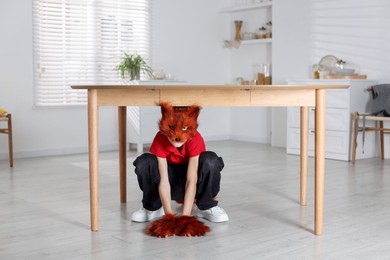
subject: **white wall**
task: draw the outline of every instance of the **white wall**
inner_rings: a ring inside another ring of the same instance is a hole
[[[171,72],[178,80],[185,80],[192,84],[220,84],[226,82],[228,65],[225,50],[221,48],[221,44],[223,37],[225,24],[224,17],[218,14],[220,7],[219,1],[197,0],[153,0],[153,35],[152,35],[153,47],[152,54],[153,64],[162,65],[166,72]]]
[[[331,54],[346,61],[350,66],[356,68],[361,74],[367,74],[369,79],[377,80],[380,82],[390,82],[389,64],[390,62],[390,2],[387,0],[340,0],[338,1],[313,1],[310,8],[311,18],[310,22],[311,26],[310,31],[311,48],[310,52],[311,56],[311,63],[317,63],[324,55]]]
[[[310,44],[309,31],[310,25],[309,21],[310,17],[309,8],[309,4],[310,0],[297,0],[293,1],[287,0],[273,0],[273,42],[272,46],[273,68],[273,84],[286,84],[287,79],[307,78],[309,65],[309,48]],[[272,137],[271,144],[274,146],[286,147],[287,109],[283,107],[279,108],[272,108]]]
[[[87,145],[87,126],[86,107],[69,109],[38,109],[33,107],[32,39],[32,1],[16,0],[2,0],[0,5],[0,105],[13,114],[14,146],[15,158],[81,152],[85,152]],[[104,148],[112,149],[117,139],[115,118],[111,108],[103,108],[101,112],[100,145]],[[6,135],[0,135],[0,159],[8,158],[7,140]]]

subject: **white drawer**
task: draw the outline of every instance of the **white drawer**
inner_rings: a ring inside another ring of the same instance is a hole
[[[327,154],[339,154],[348,155],[349,151],[349,146],[348,148],[349,140],[349,135],[347,131],[336,131],[326,130],[326,145],[325,150]],[[288,143],[288,147],[299,150],[300,148],[300,128],[289,128]],[[314,141],[315,135],[313,130],[309,130],[309,149],[310,155],[313,155],[314,149]],[[327,156],[328,159],[332,157]]]
[[[289,149],[290,148],[296,149],[300,149],[300,129],[298,128],[288,128],[288,130],[289,132],[287,140]],[[309,148],[308,146],[309,151],[313,151],[314,149],[314,133],[310,132],[309,133]]]
[[[348,109],[326,108],[326,129],[328,130],[349,131],[350,127],[350,114]],[[288,108],[288,127],[300,127],[300,109],[295,107],[296,108]],[[315,109],[310,107],[309,112],[309,128],[314,128],[314,121]]]
[[[350,98],[351,88],[353,87],[351,87],[347,89],[327,89],[326,92],[326,106],[332,108],[348,108],[350,105]],[[352,85],[350,81],[346,80],[335,81],[333,80],[307,80],[301,81],[297,80],[299,81],[288,81],[288,84],[293,85],[311,85],[309,84],[318,85]]]
[[[349,89],[328,89],[326,92],[326,104],[327,108],[349,108],[350,99]]]
[[[349,132],[328,131],[326,133],[326,153],[339,154],[343,154],[348,155],[349,153]]]

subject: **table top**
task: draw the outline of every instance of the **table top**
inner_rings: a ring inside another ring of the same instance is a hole
[[[229,90],[227,89],[235,90],[239,89],[252,90],[287,90],[324,89],[345,89],[351,87],[348,85],[311,85],[186,85],[188,84],[180,85],[135,85],[107,84],[102,85],[72,85],[71,88],[74,89],[153,89],[157,90],[170,89],[207,89],[220,89]]]

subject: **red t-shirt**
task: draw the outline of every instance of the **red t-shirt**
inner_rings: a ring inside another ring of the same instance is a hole
[[[188,163],[190,157],[193,157],[199,155],[206,150],[205,143],[200,133],[196,132],[195,136],[191,139],[188,139],[179,149],[175,147],[169,142],[168,138],[159,131],[156,135],[150,148],[150,152],[158,157],[162,158],[166,158],[168,163],[173,164],[183,164]]]

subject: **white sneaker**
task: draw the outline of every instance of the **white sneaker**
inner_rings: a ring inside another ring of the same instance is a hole
[[[197,215],[198,217],[206,219],[210,221],[211,222],[215,222],[215,223],[228,221],[229,219],[227,214],[223,208],[216,206],[206,210],[198,210]]]
[[[155,211],[151,211],[147,210],[144,208],[142,208],[134,212],[131,216],[131,220],[135,222],[148,222],[161,217],[165,214],[162,206],[161,208]]]

